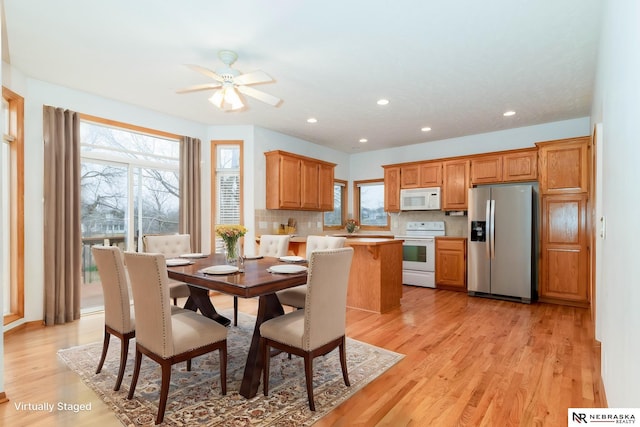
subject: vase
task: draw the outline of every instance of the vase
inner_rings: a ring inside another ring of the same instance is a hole
[[[230,239],[225,241],[225,257],[227,265],[237,265],[240,255],[240,246],[238,243],[238,239]]]

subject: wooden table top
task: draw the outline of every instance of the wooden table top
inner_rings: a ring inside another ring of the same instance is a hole
[[[244,265],[244,271],[226,275],[218,275],[206,274],[200,271],[209,266],[225,264],[224,254],[211,254],[205,258],[192,259],[193,263],[188,265],[167,267],[169,278],[206,289],[213,290],[232,295],[245,298],[250,298],[263,295],[271,294],[277,291],[307,283],[307,273],[285,274],[270,273],[267,269],[272,266],[285,263],[274,257],[266,257],[258,259],[246,259]]]

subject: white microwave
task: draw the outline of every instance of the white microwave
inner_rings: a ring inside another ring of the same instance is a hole
[[[422,188],[402,189],[400,192],[400,209],[404,211],[417,210],[440,210],[440,187],[432,187],[430,188]]]

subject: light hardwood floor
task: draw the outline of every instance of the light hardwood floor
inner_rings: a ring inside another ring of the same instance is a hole
[[[349,309],[347,316],[347,336],[407,355],[402,361],[318,422],[315,426],[508,426],[562,426],[567,424],[567,407],[604,407],[604,398],[597,388],[599,374],[589,310],[545,304],[525,304],[469,297],[462,293],[405,286],[401,308],[384,315]],[[10,401],[0,406],[0,426],[120,426],[108,407],[55,356],[58,349],[102,340],[103,315],[87,315],[73,324],[50,327],[32,326],[5,336],[5,390]],[[91,403],[91,411],[60,411],[48,412],[16,410],[16,403]],[[255,300],[240,300],[240,310],[254,314],[257,305]],[[232,299],[225,296],[214,296],[215,307],[231,307]]]

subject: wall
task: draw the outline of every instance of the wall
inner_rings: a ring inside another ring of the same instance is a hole
[[[7,87],[25,98],[25,192],[24,196],[25,210],[25,260],[43,260],[43,145],[42,141],[43,129],[43,105],[49,105],[70,109],[78,112],[177,134],[193,136],[205,140],[207,133],[204,125],[164,115],[119,102],[24,77],[19,71],[3,63],[3,85]],[[12,323],[10,329],[25,322],[43,319],[44,300],[43,291],[44,267],[42,263],[32,261],[25,270],[25,316],[23,320]]]
[[[513,149],[533,147],[536,142],[587,135],[591,134],[589,117],[569,120],[519,128],[436,141],[389,149],[353,154],[350,158],[350,179],[355,180],[383,178],[383,171],[382,167],[372,169],[371,165],[384,165],[422,160],[434,159]]]
[[[638,217],[640,210],[640,169],[637,164],[640,159],[640,145],[637,140],[640,133],[640,47],[640,3],[635,0],[604,1],[603,28],[593,110],[593,121],[601,131],[600,148],[602,153],[600,178],[601,194],[601,213],[606,219],[606,237],[597,244],[601,279],[596,286],[596,338],[602,342],[602,374],[609,407],[640,408],[640,394],[637,389],[640,382],[640,366],[638,359],[640,352],[640,265],[638,261],[640,228]]]

